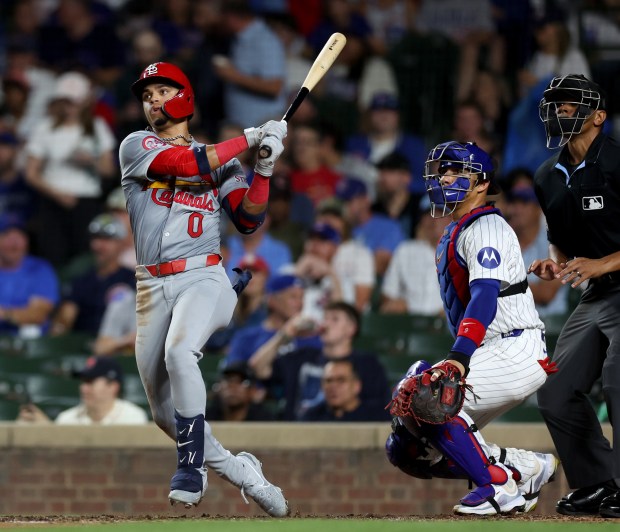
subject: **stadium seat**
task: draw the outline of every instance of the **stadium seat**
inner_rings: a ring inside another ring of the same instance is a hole
[[[363,317],[361,330],[355,342],[356,348],[375,353],[379,355],[406,356],[431,360],[441,360],[452,345],[452,338],[446,328],[445,322],[443,318],[406,314],[391,314],[369,313]]]
[[[219,369],[224,358],[225,357],[211,354],[208,354],[201,359],[199,363],[204,381],[208,390],[212,387],[214,383],[218,381],[219,377]]]
[[[16,401],[8,400],[4,399],[0,399],[0,421],[13,421],[16,419],[19,412],[20,403]]]
[[[53,398],[56,400],[63,399],[62,404],[74,405],[79,402],[79,381],[72,378],[61,376],[55,376],[40,374],[33,374],[25,377],[26,390],[32,402],[37,404]]]
[[[498,422],[544,422],[543,418],[539,410],[535,394],[526,399],[524,402],[504,414],[495,420]]]
[[[59,356],[73,354],[90,354],[93,340],[92,336],[79,333],[72,333],[55,337],[50,337],[44,336],[39,338],[24,340],[24,352],[25,356],[34,357]]]
[[[21,356],[7,355],[0,354],[0,375],[7,375],[15,377],[25,375],[46,373],[51,374],[55,373],[59,367],[59,361],[56,357],[26,358]]]
[[[123,381],[123,389],[122,398],[127,400],[145,409],[150,413],[150,409],[144,388],[137,371],[134,373],[125,373]]]
[[[386,372],[388,382],[391,387],[395,386],[402,378],[405,374],[407,370],[414,361],[410,357],[402,356],[385,355],[379,357],[379,359]]]

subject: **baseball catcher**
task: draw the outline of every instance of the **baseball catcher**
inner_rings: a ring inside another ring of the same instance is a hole
[[[386,452],[391,463],[410,475],[420,478],[467,478],[477,486],[453,508],[456,514],[490,515],[532,511],[536,505],[541,487],[553,479],[558,462],[553,455],[497,446],[484,441],[480,431],[487,423],[520,403],[542,385],[554,368],[546,354],[543,325],[538,316],[529,287],[517,237],[488,196],[499,191],[493,183],[494,166],[490,156],[475,144],[450,141],[437,145],[428,155],[424,176],[433,217],[451,216],[451,220],[437,246],[436,259],[440,291],[449,327],[455,340],[447,358],[433,366],[422,360],[414,364],[396,387],[390,407],[394,419],[393,430],[386,443]]]

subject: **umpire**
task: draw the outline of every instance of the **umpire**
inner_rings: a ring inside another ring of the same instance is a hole
[[[565,324],[557,343],[554,359],[559,369],[538,391],[539,405],[560,457],[570,486],[578,489],[559,500],[555,509],[563,515],[597,515],[620,518],[620,330],[620,144],[602,131],[607,116],[605,97],[599,86],[580,74],[553,78],[539,103],[540,117],[545,126],[548,148],[563,148],[539,167],[535,177],[535,190],[548,224],[549,258],[532,262],[528,270],[545,280],[559,278],[574,288],[586,287],[576,308]],[[597,379],[601,376],[604,396],[613,429],[614,449],[604,436],[588,395]]]

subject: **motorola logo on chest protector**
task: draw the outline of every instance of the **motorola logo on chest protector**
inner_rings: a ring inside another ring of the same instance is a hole
[[[602,196],[590,196],[582,198],[582,208],[587,211],[598,210],[603,209],[604,205],[604,201]]]

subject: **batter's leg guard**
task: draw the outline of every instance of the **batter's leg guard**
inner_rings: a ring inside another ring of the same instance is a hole
[[[177,442],[177,451],[178,455],[177,470],[172,478],[169,499],[171,504],[182,503],[187,508],[197,505],[203,497],[207,488],[207,472],[204,466],[204,415],[200,415],[190,418],[184,418],[175,411]]]
[[[510,470],[503,465],[489,459],[483,449],[484,441],[471,419],[462,411],[458,416],[451,421],[440,425],[424,425],[424,432],[435,447],[459,466],[478,487],[464,497],[454,508],[454,512],[460,514],[492,515],[523,511],[526,502],[519,490]]]

